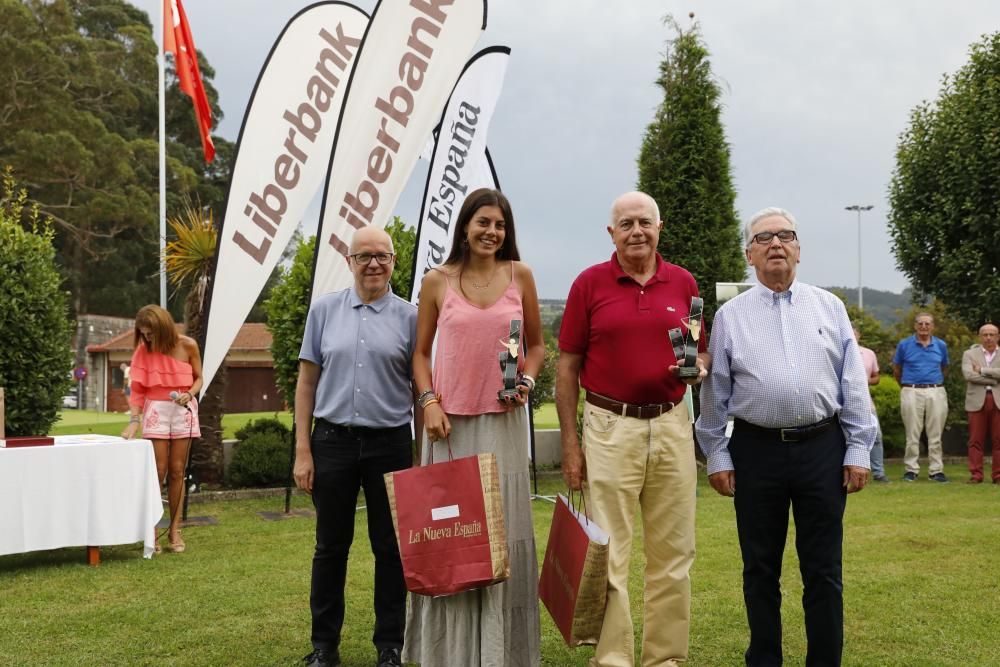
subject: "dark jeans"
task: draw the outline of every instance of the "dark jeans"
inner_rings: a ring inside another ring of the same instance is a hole
[[[402,648],[405,623],[405,607],[406,591],[397,543],[383,477],[384,473],[409,468],[412,463],[410,425],[389,429],[349,429],[316,419],[311,441],[315,472],[312,498],[316,511],[316,546],[313,561],[310,603],[312,618],[312,643],[315,649],[338,649],[345,612],[345,586],[349,551],[354,537],[355,511],[359,489],[363,488],[367,510],[369,540],[375,558],[374,607],[376,617],[373,639],[376,648]]]
[[[745,655],[747,666],[771,667],[782,665],[780,576],[788,526],[788,512],[791,505],[796,531],[796,546],[804,588],[802,600],[808,646],[806,661],[807,667],[838,666],[842,663],[843,629],[842,539],[846,492],[843,486],[843,461],[846,445],[842,429],[837,423],[804,442],[788,443],[754,429],[742,428],[738,422],[728,447],[734,463],[736,484],[735,505],[738,532],[743,561],[743,589],[750,631],[750,643]]]

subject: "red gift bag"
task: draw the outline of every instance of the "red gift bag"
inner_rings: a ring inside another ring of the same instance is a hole
[[[572,507],[565,496],[558,495],[539,582],[539,595],[569,646],[598,643],[602,626],[607,596],[607,577],[609,536],[599,526]]]
[[[390,507],[398,541],[405,581],[409,592],[432,596],[448,595],[501,582],[509,577],[509,561],[495,454],[489,453],[420,466],[386,474],[385,480]]]

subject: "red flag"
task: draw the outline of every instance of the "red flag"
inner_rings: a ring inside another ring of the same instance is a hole
[[[181,90],[192,98],[206,162],[210,162],[214,158],[215,150],[210,134],[211,128],[211,111],[198,65],[195,46],[187,18],[180,0],[164,0],[164,33],[163,44],[164,52],[170,52],[174,54],[176,72]]]

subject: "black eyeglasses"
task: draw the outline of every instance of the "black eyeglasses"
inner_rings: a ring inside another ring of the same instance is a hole
[[[773,238],[777,237],[781,243],[789,243],[798,239],[795,230],[782,230],[777,232],[772,232],[768,231],[760,232],[752,236],[752,240],[757,244],[766,245],[770,244]]]
[[[379,265],[388,265],[394,258],[394,253],[369,253],[365,252],[347,255],[358,264],[364,266],[369,264],[373,258],[374,258]]]

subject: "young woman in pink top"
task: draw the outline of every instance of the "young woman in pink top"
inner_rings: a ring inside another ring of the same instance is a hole
[[[540,639],[537,587],[537,561],[531,515],[528,460],[528,421],[524,407],[545,358],[537,294],[531,270],[519,260],[511,208],[505,196],[497,190],[479,189],[468,195],[457,217],[452,249],[444,265],[424,276],[417,317],[417,338],[413,361],[414,379],[424,411],[427,444],[421,455],[425,463],[433,446],[439,460],[447,456],[446,438],[455,457],[491,452],[497,456],[510,562],[510,579],[495,586],[439,598],[411,595],[407,616],[404,660],[428,665],[459,664],[464,666],[539,665]],[[504,385],[498,354],[516,352],[520,372],[516,395],[502,402],[497,395]],[[520,350],[510,342],[511,320],[521,320]],[[432,370],[431,355],[437,338]]]
[[[202,366],[198,348],[194,339],[177,334],[176,326],[169,312],[156,305],[147,305],[139,310],[135,319],[134,342],[135,349],[131,362],[130,422],[121,435],[127,439],[135,438],[141,422],[143,437],[152,441],[160,486],[169,470],[169,492],[170,524],[168,534],[170,550],[183,553],[186,547],[180,532],[180,508],[184,491],[184,477],[191,440],[200,436],[196,395],[202,387]],[[156,552],[161,552],[157,543]]]

